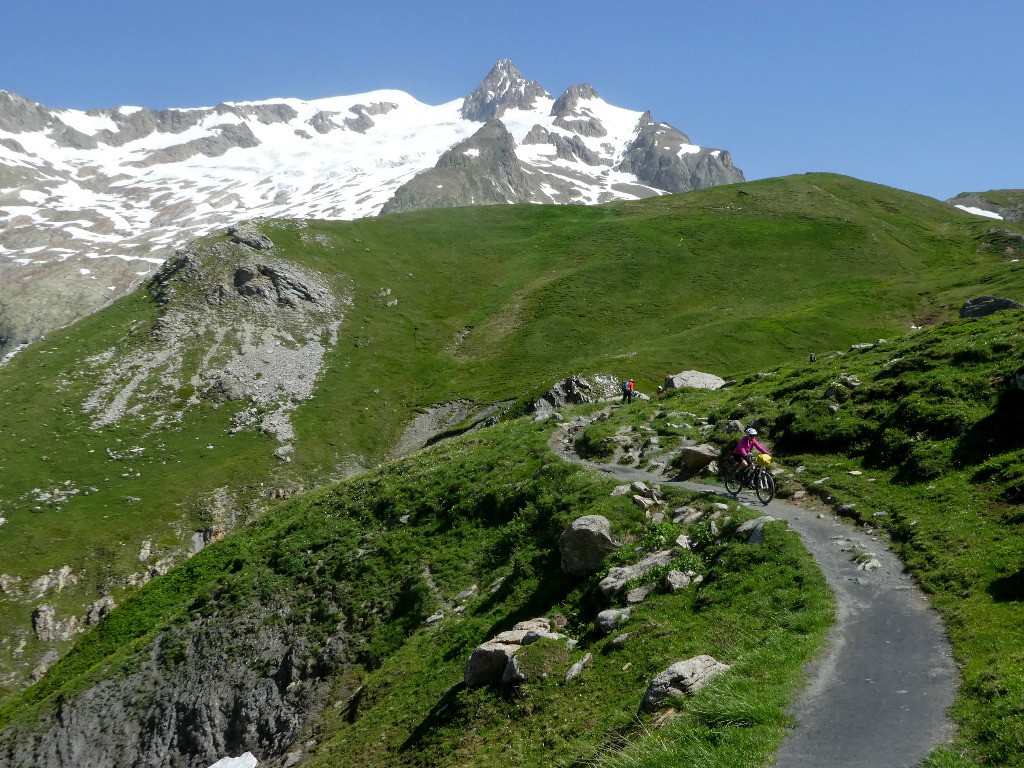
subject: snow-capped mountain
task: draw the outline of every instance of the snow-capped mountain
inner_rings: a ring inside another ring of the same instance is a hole
[[[697,147],[681,132],[644,114],[607,104],[590,85],[573,86],[556,100],[536,82],[527,81],[512,63],[503,60],[469,96],[432,107],[403,92],[388,90],[309,101],[294,99],[221,104],[211,108],[154,110],[134,106],[82,111],[53,109],[0,90],[0,354],[92,311],[135,286],[187,240],[247,218],[268,217],[354,218],[416,208],[502,203],[594,203],[651,196],[744,180],[726,151]]]

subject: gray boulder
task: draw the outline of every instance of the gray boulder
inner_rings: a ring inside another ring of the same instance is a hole
[[[713,374],[690,370],[682,372],[665,378],[664,385],[665,389],[680,388],[691,388],[716,390],[724,386],[725,380]]]
[[[472,653],[467,661],[464,673],[464,682],[467,687],[483,685],[500,681],[509,682],[518,682],[525,679],[519,667],[515,662],[515,655],[523,647],[541,639],[556,640],[567,640],[564,635],[550,631],[550,620],[546,618],[539,618],[519,622],[510,630],[503,631],[491,639],[479,645]]]
[[[729,670],[731,666],[719,662],[709,655],[700,655],[687,660],[675,663],[652,680],[641,702],[640,710],[646,712],[656,711],[666,700],[691,695],[703,687],[714,678]]]
[[[580,576],[592,573],[598,569],[605,556],[616,550],[619,546],[612,540],[610,523],[605,517],[598,515],[587,515],[573,521],[560,536],[559,547],[561,554],[561,568],[566,574]]]
[[[467,687],[472,687],[496,682],[502,679],[506,668],[520,646],[515,644],[496,642],[485,642],[477,647],[472,653],[467,661],[464,676],[464,682]]]
[[[629,620],[631,613],[631,608],[624,608],[622,609],[610,609],[600,612],[595,621],[595,630],[602,636],[607,634],[616,628]]]
[[[701,471],[706,467],[717,459],[719,452],[715,447],[707,444],[701,444],[692,446],[684,446],[679,453],[679,463],[688,471],[692,473]]]
[[[627,582],[641,578],[653,569],[666,565],[672,561],[675,553],[671,550],[661,550],[648,555],[638,562],[630,566],[616,567],[610,569],[608,575],[600,582],[599,586],[603,594],[610,595],[621,592]]]
[[[232,238],[233,242],[240,243],[257,250],[267,250],[272,249],[274,245],[270,238],[261,233],[253,227],[248,225],[231,226],[227,232]]]
[[[664,580],[665,587],[670,591],[675,592],[688,588],[692,582],[691,577],[681,571],[673,569],[669,571]]]
[[[572,665],[566,674],[564,680],[567,683],[579,675],[583,670],[593,659],[593,653],[587,653],[584,657]]]
[[[961,308],[959,315],[962,318],[976,318],[986,316],[999,311],[1020,309],[1024,308],[1022,304],[1007,298],[985,295],[965,302]]]

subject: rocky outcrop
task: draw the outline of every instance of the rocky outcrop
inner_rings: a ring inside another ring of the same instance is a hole
[[[993,214],[1004,220],[1014,222],[1024,222],[1024,192],[1013,190],[996,191],[1006,197],[1017,199],[1007,204],[1002,204],[981,193],[962,193],[946,201],[947,203],[956,207],[975,209]]]
[[[964,302],[958,315],[962,318],[977,318],[986,316],[999,311],[1008,310],[1024,309],[1024,305],[1008,298],[986,295]]]
[[[533,404],[533,410],[540,415],[545,415],[564,406],[610,401],[619,399],[620,395],[619,380],[610,374],[596,374],[592,376],[573,375],[558,382],[541,398]]]
[[[508,400],[490,404],[477,404],[469,400],[456,400],[437,404],[425,408],[409,422],[392,450],[392,456],[402,456],[431,444],[445,434],[457,427],[467,430],[478,429],[494,424],[500,419],[503,412],[512,402]]]
[[[613,540],[609,521],[601,515],[587,515],[573,521],[559,537],[559,548],[561,556],[561,570],[567,574],[577,576],[586,575],[597,571],[605,557],[618,549],[619,545]]]
[[[286,606],[264,606],[259,614],[202,619],[160,633],[136,667],[102,680],[80,695],[64,698],[52,712],[31,725],[31,733],[13,729],[0,734],[0,765],[84,766],[173,768],[210,765],[224,755],[253,750],[267,760],[284,753],[305,725],[329,674],[352,662],[359,640],[340,631],[323,641],[307,639],[302,633],[303,622],[288,623]]]
[[[629,581],[640,579],[652,570],[670,564],[674,558],[673,550],[660,550],[646,556],[633,565],[611,568],[606,576],[599,584],[600,591],[607,596],[620,593]]]
[[[582,136],[597,138],[607,136],[608,131],[597,116],[585,106],[586,101],[599,98],[597,93],[588,83],[570,87],[553,105],[551,115],[555,117],[554,125]]]
[[[731,666],[719,662],[709,655],[700,655],[684,661],[676,662],[653,679],[643,697],[639,710],[645,712],[654,712],[666,702],[674,698],[680,698],[691,695],[706,685],[714,678],[729,670]]]
[[[620,170],[633,174],[643,183],[674,193],[685,192],[717,185],[728,184],[744,181],[743,173],[733,165],[730,154],[723,150],[704,148],[692,144],[687,136],[666,123],[648,123],[642,127],[636,139],[627,149],[619,166]]]
[[[204,399],[252,400],[251,407],[239,411],[233,428],[237,431],[254,427],[277,437],[285,450],[294,436],[289,416],[296,403],[310,398],[328,346],[334,344],[349,299],[336,293],[324,276],[295,264],[274,258],[267,250],[253,251],[262,236],[254,228],[235,228],[235,242],[221,242],[202,250],[182,250],[151,282],[148,289],[161,307],[150,347],[109,350],[85,362],[98,373],[98,383],[81,407],[91,416],[96,429],[128,417],[156,424],[175,419]],[[152,392],[185,389],[193,393],[183,402],[172,404]]]
[[[524,678],[523,672],[516,663],[515,658],[520,649],[539,640],[567,640],[565,635],[551,631],[551,621],[546,618],[538,618],[517,623],[512,629],[500,633],[477,647],[467,660],[464,675],[464,685],[471,687],[498,682],[514,683],[521,682]]]
[[[490,120],[471,137],[442,154],[434,168],[418,175],[396,190],[394,195],[381,209],[382,214],[421,209],[523,202],[530,200],[532,188],[516,156],[514,138],[499,120]]]
[[[463,119],[485,122],[500,117],[507,109],[531,109],[539,98],[551,98],[537,82],[526,80],[516,66],[510,60],[502,60],[495,64],[482,83],[464,99],[460,112]]]
[[[274,245],[270,238],[260,232],[255,227],[245,224],[233,226],[228,228],[228,235],[231,236],[233,242],[244,244],[255,250],[268,250],[273,249]]]
[[[600,157],[588,147],[579,136],[566,137],[560,134],[549,131],[542,126],[536,125],[523,140],[523,145],[549,144],[556,149],[556,156],[560,159],[572,162],[580,161],[592,166],[597,166],[603,163]]]
[[[202,155],[208,157],[219,157],[234,148],[255,148],[261,143],[246,124],[224,124],[216,127],[217,134],[197,139],[181,144],[154,151],[144,158],[130,164],[139,167],[149,167],[155,165],[180,162],[196,155]]]

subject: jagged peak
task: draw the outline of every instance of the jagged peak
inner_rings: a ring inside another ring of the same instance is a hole
[[[496,63],[481,84],[465,98],[460,114],[465,119],[484,122],[501,116],[506,109],[513,108],[528,109],[533,107],[538,98],[550,98],[550,96],[538,82],[526,80],[518,68],[507,58]]]
[[[580,116],[577,110],[580,102],[600,98],[595,89],[587,83],[571,86],[552,104],[551,116],[563,118]]]

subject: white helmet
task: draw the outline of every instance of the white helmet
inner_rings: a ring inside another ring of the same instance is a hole
[[[758,434],[756,429],[755,429],[751,427],[745,430],[745,434],[751,436],[755,436]]]

